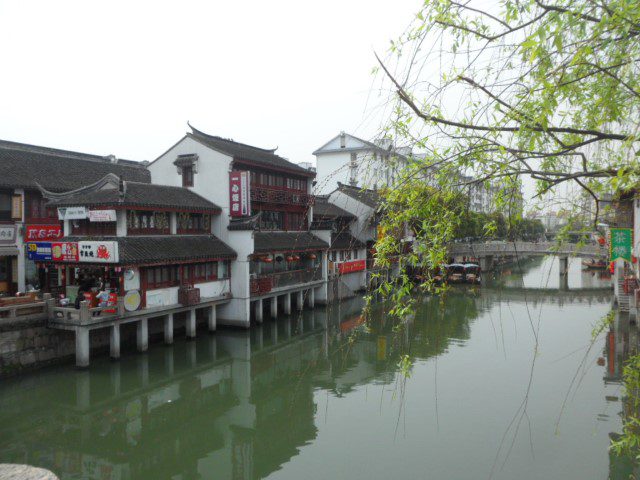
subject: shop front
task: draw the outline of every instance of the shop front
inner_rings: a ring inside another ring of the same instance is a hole
[[[18,291],[18,260],[19,250],[16,244],[16,228],[14,224],[9,225],[0,225],[0,296],[12,296]]]

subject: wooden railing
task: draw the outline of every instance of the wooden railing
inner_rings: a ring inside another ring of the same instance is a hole
[[[260,295],[268,293],[274,289],[289,286],[308,283],[314,281],[318,281],[323,279],[322,273],[322,269],[319,265],[317,268],[281,272],[270,274],[261,275],[250,280],[250,291],[251,295]]]
[[[272,189],[262,187],[252,186],[250,190],[250,197],[252,201],[268,203],[283,204],[306,206],[313,205],[315,196],[293,191]]]

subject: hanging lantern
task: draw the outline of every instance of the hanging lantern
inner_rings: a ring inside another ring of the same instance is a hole
[[[632,255],[632,263],[635,264],[638,262],[638,258],[637,257]]]
[[[317,255],[313,253],[312,253],[308,255],[308,258],[314,260],[317,258]]]
[[[294,257],[290,255],[286,257],[286,259],[288,262],[292,262],[294,259]]]
[[[273,259],[269,256],[264,256],[266,257],[262,257],[262,261],[265,263],[272,263],[273,261]]]
[[[300,256],[298,255],[293,255],[293,259],[294,261],[298,261],[300,260]]]
[[[599,245],[602,246],[605,244],[605,238],[603,237],[599,237],[598,240]]]

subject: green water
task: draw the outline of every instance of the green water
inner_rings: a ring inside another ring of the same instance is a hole
[[[509,268],[495,280],[501,288],[485,286],[475,292],[461,291],[450,294],[442,305],[437,298],[422,299],[416,315],[400,328],[394,327],[381,306],[375,308],[370,326],[361,325],[359,298],[263,324],[249,331],[221,329],[214,335],[201,332],[196,340],[188,342],[178,336],[173,347],[154,343],[147,354],[128,353],[119,362],[97,357],[86,372],[64,365],[1,383],[0,390],[0,462],[21,462],[49,468],[63,479],[332,479],[595,479],[626,478],[627,465],[608,456],[609,433],[620,431],[621,394],[617,376],[595,362],[606,347],[606,331],[589,350],[593,325],[610,310],[610,290],[595,290],[607,282],[586,278],[575,262],[571,265],[570,292],[553,291],[553,261],[526,262],[524,278]],[[407,353],[412,361],[408,377],[400,373],[399,360]]]

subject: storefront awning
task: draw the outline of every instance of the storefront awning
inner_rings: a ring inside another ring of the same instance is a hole
[[[13,246],[0,246],[0,256],[15,256],[19,255],[19,251],[17,247]]]

